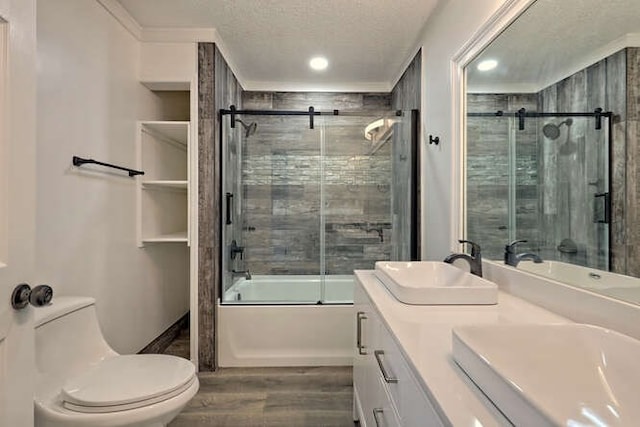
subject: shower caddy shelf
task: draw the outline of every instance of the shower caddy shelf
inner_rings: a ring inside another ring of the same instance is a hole
[[[137,221],[137,236],[138,246],[142,247],[148,243],[189,243],[188,235],[189,223],[189,185],[190,123],[186,121],[142,121],[138,123],[137,142],[138,167],[145,168],[145,179],[138,180],[137,197],[138,210]]]

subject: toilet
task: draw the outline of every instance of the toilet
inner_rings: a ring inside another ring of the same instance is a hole
[[[94,299],[83,297],[57,297],[50,305],[36,310],[35,328],[37,381],[34,400],[35,427],[71,427],[76,426],[95,427],[145,427],[166,426],[185,406],[196,393],[199,387],[194,365],[189,360],[167,355],[119,355],[106,342],[101,332],[97,318]]]

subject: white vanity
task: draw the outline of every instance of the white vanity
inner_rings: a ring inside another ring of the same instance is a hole
[[[470,326],[489,329],[531,324],[540,325],[574,325],[576,320],[583,322],[590,319],[568,319],[506,292],[498,291],[496,305],[413,305],[400,302],[372,271],[355,271],[356,279],[354,313],[358,339],[354,346],[354,418],[364,427],[401,426],[509,426],[514,425],[494,405],[454,360],[452,346],[454,329],[464,332]],[[490,267],[488,276],[497,282],[503,279],[494,273]],[[504,283],[499,288],[509,288]]]

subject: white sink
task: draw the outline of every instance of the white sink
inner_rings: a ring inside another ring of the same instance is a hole
[[[607,329],[583,324],[564,324],[544,325],[511,324],[459,327],[453,329],[453,357],[472,380],[509,419],[514,425],[533,426],[637,426],[640,421],[640,341]]]
[[[404,303],[421,305],[492,304],[497,304],[497,287],[494,283],[480,277],[471,274],[447,263],[422,261],[418,262],[402,262],[378,261],[375,265],[375,275],[398,300]]]

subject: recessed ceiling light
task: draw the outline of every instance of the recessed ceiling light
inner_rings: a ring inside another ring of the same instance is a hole
[[[309,66],[314,70],[318,71],[325,70],[328,66],[328,60],[324,57],[319,56],[317,57],[313,57],[309,62]]]
[[[497,67],[498,63],[498,61],[491,59],[487,60],[483,60],[477,65],[477,69],[480,71],[488,71],[493,69]]]

